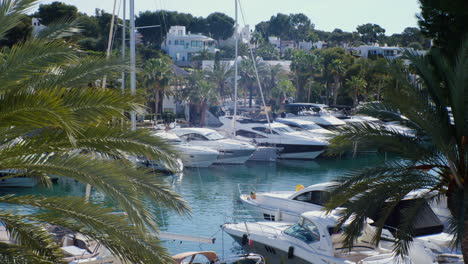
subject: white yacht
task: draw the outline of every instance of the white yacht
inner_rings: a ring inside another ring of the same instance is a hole
[[[326,129],[314,123],[315,122],[305,120],[288,118],[276,118],[275,121],[286,125],[297,131],[305,131],[311,133],[313,136],[322,138],[329,139],[336,135],[336,133]]]
[[[305,103],[294,103],[285,105],[286,113],[283,113],[281,117],[286,118],[299,119],[311,121],[322,127],[326,129],[338,126],[341,126],[346,124],[343,120],[339,119],[336,114],[326,109],[325,105]]]
[[[161,131],[159,131],[154,134],[166,140],[169,144],[173,145],[174,149],[180,153],[181,157],[184,167],[208,167],[213,164],[217,160],[219,155],[219,151],[206,147],[191,145],[184,142],[175,134]]]
[[[370,243],[374,234],[374,228],[367,224],[364,227],[361,235],[354,244],[350,251],[344,244],[344,235],[342,230],[337,230],[337,225],[339,217],[337,214],[327,214],[317,211],[303,213],[297,222],[293,223],[287,222],[259,222],[251,223],[247,222],[237,223],[230,223],[222,225],[223,230],[231,236],[249,252],[254,252],[263,255],[268,263],[278,264],[281,263],[304,264],[309,263],[346,264],[357,263],[361,264],[412,263],[407,257],[395,257],[391,250],[385,249]]]
[[[218,164],[242,164],[246,162],[256,150],[255,146],[247,142],[233,139],[229,139],[214,130],[206,128],[176,128],[169,131],[179,136],[184,141],[193,146],[209,147],[209,148],[217,150],[219,152],[218,159],[213,163]]]
[[[263,121],[257,121],[240,117],[237,117],[235,127],[233,126],[232,117],[220,117],[220,121],[224,124],[219,128],[230,134],[234,134],[234,128],[235,129],[237,138],[255,143],[259,146],[274,146],[280,149],[278,155],[278,159],[303,159],[305,160],[314,159],[322,153],[328,144],[326,140],[314,137],[311,135],[305,135],[304,133],[295,131],[289,127],[281,123],[273,122],[269,124]]]
[[[296,222],[300,217],[302,213],[310,211],[323,211],[323,206],[328,200],[330,195],[328,189],[336,183],[328,182],[308,186],[310,187],[304,188],[299,184],[293,191],[279,191],[261,192],[244,189],[243,185],[239,185],[240,197],[240,201],[255,218],[271,221]],[[458,251],[453,249],[450,244],[454,236],[444,232],[444,223],[450,219],[449,212],[443,199],[440,199],[423,205],[417,219],[414,223],[414,232],[416,236],[414,249],[410,252],[410,256],[415,264],[434,263],[432,262],[427,262],[429,258],[435,261],[439,258],[438,263],[450,263],[441,259],[449,257],[450,261],[459,259]],[[406,207],[421,195],[421,191],[416,191],[409,194],[396,208],[388,217],[385,225],[390,228],[398,228],[401,219],[402,209]],[[387,231],[382,236],[392,239],[391,233]],[[249,185],[250,188],[258,189],[263,186],[255,186]],[[394,245],[390,243],[384,247],[391,249]],[[426,254],[420,253],[421,249],[426,249]]]

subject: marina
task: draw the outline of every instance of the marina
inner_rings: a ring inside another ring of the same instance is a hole
[[[192,251],[214,251],[220,256],[228,256],[241,253],[241,247],[229,236],[221,231],[220,226],[229,221],[248,219],[253,220],[249,213],[239,201],[239,184],[265,184],[272,192],[287,189],[294,190],[296,185],[301,184],[305,186],[330,181],[343,174],[346,170],[381,164],[385,160],[385,156],[373,155],[365,155],[354,158],[330,159],[317,159],[313,161],[303,161],[285,160],[274,163],[270,162],[248,162],[242,165],[213,165],[209,168],[195,168],[185,169],[182,174],[171,176],[160,176],[163,180],[171,185],[188,203],[192,210],[191,217],[181,216],[150,204],[148,206],[157,212],[161,231],[215,239],[214,244],[200,243],[177,240],[166,240],[164,244],[172,255],[183,252]],[[67,195],[84,196],[86,187],[80,183],[60,181],[50,189],[39,187],[33,188],[0,188],[0,195],[15,193],[19,195],[35,194],[54,195]],[[98,192],[91,191],[90,200],[108,206],[112,206],[112,201]]]

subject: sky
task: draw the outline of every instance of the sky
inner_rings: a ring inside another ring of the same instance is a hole
[[[349,32],[354,31],[358,25],[369,23],[377,24],[386,29],[386,35],[400,33],[407,27],[417,27],[417,20],[415,15],[420,12],[418,0],[240,0],[245,20],[245,24],[239,12],[239,25],[250,24],[252,29],[259,22],[269,20],[271,16],[280,13],[303,13],[308,16],[315,25],[316,29],[328,31],[338,28]],[[204,17],[214,12],[222,12],[234,18],[234,0],[135,0],[135,7],[136,13],[147,10],[154,11],[162,9],[181,12]],[[48,3],[60,1],[77,7],[79,11],[93,16],[95,8],[103,9],[111,14],[113,7],[114,0],[44,0],[39,3]],[[119,9],[119,3],[123,0],[118,0],[117,9],[122,13],[122,8]]]

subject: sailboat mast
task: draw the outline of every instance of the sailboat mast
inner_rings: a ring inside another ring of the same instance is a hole
[[[236,136],[236,127],[237,107],[238,87],[238,4],[237,0],[233,0],[235,1],[235,30],[234,34],[235,46],[235,56],[234,65],[235,69],[234,84],[234,113],[232,121],[233,123],[233,135]]]
[[[135,52],[135,18],[134,13],[135,15],[134,6],[134,0],[130,0],[129,13],[130,11],[130,89],[131,95],[135,95],[136,91],[136,73]],[[131,111],[131,128],[132,130],[136,130],[136,115],[135,111]]]
[[[126,0],[121,0],[123,1],[123,5],[122,24],[122,45],[121,49],[122,59],[123,61],[125,59],[126,49]],[[126,72],[122,71],[121,78],[122,81],[121,86],[122,93],[124,93],[125,89],[125,73]]]

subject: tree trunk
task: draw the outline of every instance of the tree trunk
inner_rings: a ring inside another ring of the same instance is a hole
[[[202,102],[200,111],[201,109],[200,118],[200,127],[203,127],[205,124],[206,118],[207,104],[206,102]]]
[[[334,85],[333,98],[333,104],[336,105],[337,103],[338,92],[340,87],[339,79],[336,76],[334,79],[334,83],[333,87]]]
[[[155,121],[159,120],[158,119],[159,97],[159,91],[157,90],[155,90],[154,93],[155,106],[153,107],[155,107],[154,111],[155,115]]]
[[[252,108],[253,90],[253,86],[251,82],[249,85],[249,108]]]

